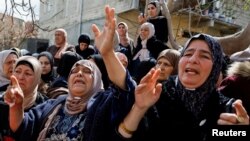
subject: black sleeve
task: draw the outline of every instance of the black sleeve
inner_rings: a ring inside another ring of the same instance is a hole
[[[8,105],[2,101],[0,101],[0,131],[1,133],[4,129],[8,129],[9,127],[9,119],[8,121],[9,117],[9,105]]]

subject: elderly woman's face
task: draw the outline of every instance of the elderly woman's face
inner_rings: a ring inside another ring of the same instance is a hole
[[[171,64],[166,58],[162,57],[159,59],[158,60],[156,66],[156,68],[160,68],[161,71],[158,79],[160,81],[166,80],[171,74],[174,68],[173,67]]]
[[[149,34],[149,28],[147,27],[142,27],[140,31],[140,36],[141,40],[144,40],[148,38]]]
[[[148,7],[148,15],[151,17],[156,17],[157,15],[157,9],[153,4],[149,4]]]
[[[3,70],[5,74],[7,77],[8,78],[10,78],[11,74],[12,76],[13,70],[13,66],[15,63],[18,57],[17,56],[17,55],[10,53],[12,54],[9,54],[5,61],[3,66]]]
[[[60,31],[56,31],[55,34],[55,42],[57,45],[61,45],[65,43],[65,37],[64,33]]]
[[[91,91],[93,83],[93,75],[92,71],[88,68],[82,65],[77,65],[72,71],[71,69],[71,73],[69,77],[68,83],[68,87],[70,91],[73,96],[77,96],[82,97],[82,96],[87,94]]]
[[[211,52],[206,42],[202,40],[193,40],[189,45],[189,46],[184,53],[183,57],[180,58],[179,65],[179,78],[182,84],[187,88],[192,89],[197,88],[203,84],[207,79],[210,74],[213,65]]]
[[[33,84],[36,78],[35,79],[35,74],[33,70],[27,65],[18,65],[15,69],[13,75],[14,73],[15,78],[16,77],[21,88],[24,93],[24,94],[29,93],[34,90],[33,89],[33,88],[29,86],[32,84]]]

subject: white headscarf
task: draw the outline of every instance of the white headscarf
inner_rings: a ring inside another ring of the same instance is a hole
[[[150,57],[149,53],[150,54],[149,50],[147,48],[146,43],[147,45],[147,40],[154,36],[155,32],[155,30],[154,25],[148,22],[146,22],[142,24],[140,28],[140,29],[144,28],[148,28],[149,30],[149,34],[147,38],[141,41],[142,47],[142,49],[134,56],[133,60],[135,60],[139,57],[140,62],[141,61],[146,60]]]
[[[3,69],[5,61],[8,56],[12,53],[18,54],[14,51],[12,50],[4,50],[0,52],[0,87],[1,87],[10,83],[10,80],[9,80],[4,72],[4,67]]]

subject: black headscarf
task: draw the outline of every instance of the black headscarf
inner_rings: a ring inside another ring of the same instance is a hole
[[[57,69],[57,73],[61,76],[65,78],[67,80],[71,69],[75,62],[76,62],[82,59],[82,57],[78,54],[75,52],[70,51],[66,51],[62,56],[58,65]]]
[[[175,82],[175,86],[168,86],[172,91],[171,90],[171,95],[174,94],[182,101],[187,109],[195,116],[197,120],[201,118],[200,116],[201,112],[205,106],[211,96],[217,93],[214,93],[216,89],[216,84],[217,80],[218,80],[222,65],[222,61],[223,55],[221,47],[217,41],[212,37],[208,35],[202,34],[198,34],[190,39],[186,44],[184,48],[181,53],[182,58],[186,50],[189,46],[192,41],[197,40],[203,40],[207,43],[210,50],[211,51],[212,59],[213,64],[212,69],[206,81],[199,87],[194,90],[186,89],[182,84],[179,78],[180,77],[176,77]],[[170,92],[166,92],[169,94],[170,95]],[[175,88],[171,89],[171,87]]]
[[[56,76],[56,73],[53,67],[54,65],[54,59],[51,53],[47,51],[44,51],[40,53],[37,58],[38,58],[39,61],[39,58],[43,56],[47,57],[47,59],[48,59],[51,66],[51,70],[50,72],[46,74],[42,74],[41,76],[42,80],[46,83],[53,82]]]

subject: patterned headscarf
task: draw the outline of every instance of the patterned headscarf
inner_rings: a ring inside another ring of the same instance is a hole
[[[86,94],[84,96],[88,95],[89,96],[89,100],[87,101],[88,107],[91,105],[94,100],[93,97],[99,92],[103,90],[102,76],[100,71],[98,67],[92,62],[88,60],[81,60],[77,62],[73,65],[73,66],[71,70],[73,70],[76,66],[81,65],[86,67],[90,69],[92,73],[93,77],[93,82],[91,90]],[[69,114],[76,114],[82,112],[82,111],[85,107],[83,106],[86,105],[86,101],[84,99],[74,98],[74,97],[70,92],[68,97],[67,97],[65,109]],[[69,75],[70,77],[71,73],[71,71]]]
[[[193,113],[196,118],[199,119],[201,115],[200,115],[207,101],[212,95],[212,94],[216,89],[216,83],[219,77],[222,65],[223,53],[221,47],[217,41],[212,37],[208,35],[202,34],[198,34],[190,39],[186,44],[184,48],[181,53],[181,57],[182,57],[192,41],[197,40],[202,40],[206,42],[211,52],[213,65],[210,73],[206,81],[200,86],[194,90],[190,90],[185,88],[182,84],[178,76],[176,79],[176,83],[175,85],[176,89],[175,92],[178,97],[184,102],[186,108]]]

